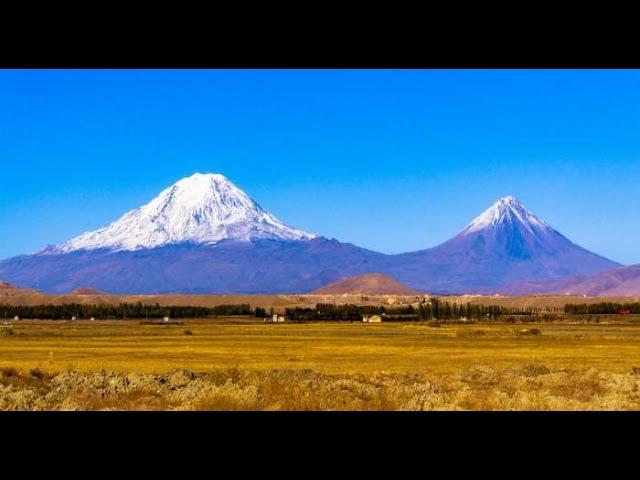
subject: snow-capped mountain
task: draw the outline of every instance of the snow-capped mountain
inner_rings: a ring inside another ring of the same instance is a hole
[[[524,259],[533,258],[543,255],[557,255],[576,246],[529,210],[513,196],[507,196],[500,199],[477,217],[455,237],[444,244],[451,248],[468,249],[472,252],[498,254],[502,256]]]
[[[223,240],[235,240],[248,241],[260,239],[289,240],[311,240],[315,235],[288,226],[266,211],[225,177],[219,174],[197,174],[181,180],[163,191],[148,204],[127,213],[121,218],[105,228],[83,234],[53,249],[57,253],[66,253],[79,250],[109,249],[116,251],[132,251],[182,243],[213,244]]]
[[[513,197],[502,198],[476,218],[456,236],[436,247],[398,255],[387,255],[312,234],[289,227],[264,210],[223,176],[196,174],[173,185],[148,204],[129,213],[106,228],[86,234],[34,255],[24,255],[0,261],[0,278],[22,286],[53,293],[65,293],[80,287],[89,287],[112,293],[303,293],[355,275],[376,272],[391,276],[414,290],[438,293],[492,293],[518,281],[538,282],[567,275],[591,275],[620,265],[579,247],[532,213]]]
[[[573,243],[529,210],[512,195],[500,199],[471,222],[457,235],[440,245],[426,250],[399,255],[397,260],[388,272],[401,281],[414,288],[430,287],[429,290],[444,293],[472,292],[482,293],[495,292],[507,284],[525,279],[544,279],[568,275],[588,275],[619,266],[614,262],[588,251]]]
[[[553,232],[551,227],[528,210],[513,196],[507,196],[500,199],[491,206],[472,221],[460,234],[463,235],[489,228],[496,228],[503,224],[510,224],[517,225],[533,234],[540,233],[544,234]]]

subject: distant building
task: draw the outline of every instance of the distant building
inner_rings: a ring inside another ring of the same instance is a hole
[[[276,314],[275,314],[270,318],[265,318],[265,323],[284,323],[285,321],[285,317],[283,316],[279,316]]]
[[[362,319],[363,323],[381,323],[383,318],[379,315],[369,315],[371,316],[364,315]]]
[[[164,318],[164,322],[169,322],[170,318],[167,316],[165,317]]]

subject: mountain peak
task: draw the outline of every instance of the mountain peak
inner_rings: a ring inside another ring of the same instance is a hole
[[[194,184],[205,184],[208,182],[218,182],[231,183],[228,178],[221,174],[217,173],[205,173],[197,172],[189,176],[181,179],[175,184],[185,184],[189,183]]]
[[[94,250],[98,249],[125,250],[131,251],[180,243],[212,244],[227,239],[249,241],[258,239],[299,240],[313,239],[315,235],[288,226],[266,211],[223,175],[212,173],[197,173],[182,179],[163,191],[149,203],[129,212],[108,227],[81,235],[57,247],[56,251]]]
[[[498,200],[490,207],[473,220],[462,232],[464,234],[495,227],[506,223],[524,228],[530,232],[541,231],[547,232],[552,229],[547,223],[536,216],[530,211],[514,196],[505,196]]]
[[[510,195],[501,198],[495,203],[504,204],[513,204],[511,205],[517,204],[522,205],[519,201],[515,196]]]

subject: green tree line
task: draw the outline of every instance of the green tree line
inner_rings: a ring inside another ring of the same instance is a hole
[[[256,314],[249,304],[231,305],[220,305],[212,307],[184,306],[175,306],[145,305],[141,303],[123,303],[116,305],[86,305],[72,303],[74,304],[22,306],[0,305],[0,318],[7,318],[11,319],[17,316],[22,319],[35,319],[52,320],[69,319],[73,317],[80,319],[87,319],[92,317],[96,319],[137,319],[170,317],[171,318],[192,318],[231,315],[243,315],[248,316]]]
[[[602,303],[586,304],[566,304],[564,310],[566,314],[617,314],[621,313],[640,314],[640,303],[625,303],[625,304],[606,302],[600,302]]]
[[[410,305],[401,307],[367,306],[359,306],[351,304],[338,305],[328,304],[319,304],[314,308],[306,308],[298,307],[286,309],[285,318],[294,321],[360,321],[364,315],[385,315],[387,320],[412,320],[420,321],[443,320],[466,320],[495,319],[503,315],[536,315],[540,313],[539,309],[531,308],[511,308],[496,306],[489,306],[466,303],[462,304],[451,303],[433,298],[430,302],[422,303],[416,308]]]

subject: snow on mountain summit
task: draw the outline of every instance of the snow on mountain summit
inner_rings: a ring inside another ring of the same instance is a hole
[[[526,229],[531,233],[538,231],[542,231],[548,233],[552,231],[551,227],[544,221],[538,218],[513,196],[507,196],[500,199],[477,217],[463,230],[462,234],[474,232],[488,228],[495,227],[501,224],[508,223],[514,224]]]
[[[211,244],[227,239],[247,241],[258,239],[299,240],[313,239],[315,235],[288,226],[266,211],[225,177],[219,174],[205,174],[197,173],[179,181],[163,191],[149,203],[128,213],[107,227],[83,234],[57,247],[57,252],[68,252],[78,250],[106,249],[131,251],[159,247],[163,245],[190,242],[201,244]]]

